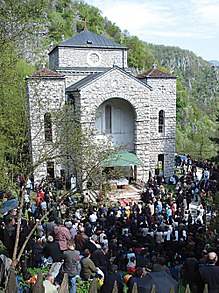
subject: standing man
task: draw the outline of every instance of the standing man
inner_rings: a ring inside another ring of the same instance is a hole
[[[218,260],[217,254],[214,252],[210,252],[207,257],[207,264],[199,267],[199,272],[200,272],[203,283],[204,284],[208,284],[208,292],[211,293],[218,293],[219,291],[219,268],[216,264]]]
[[[75,245],[73,240],[71,239],[67,241],[67,250],[63,252],[63,257],[64,261],[62,269],[62,273],[66,273],[68,274],[69,284],[69,293],[76,293],[76,277],[79,272],[80,260],[80,255],[79,251],[75,250]]]
[[[108,271],[109,260],[108,255],[108,250],[109,250],[108,246],[103,246],[103,247],[99,249],[99,248],[94,251],[91,256],[91,260],[94,262],[95,266],[101,269],[101,271],[104,273],[105,277]]]
[[[65,220],[60,218],[58,226],[54,226],[54,229],[55,241],[57,241],[59,245],[61,251],[65,251],[67,248],[67,241],[71,239],[72,238],[70,233],[68,229],[69,228],[66,228],[64,224],[65,222]]]

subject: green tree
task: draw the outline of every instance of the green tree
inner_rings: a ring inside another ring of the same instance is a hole
[[[16,44],[16,42],[21,41],[21,39],[31,33],[35,30],[40,26],[39,20],[40,18],[42,22],[42,15],[45,8],[46,0],[37,0],[39,1],[31,0],[22,1],[10,0],[5,0],[0,2],[0,13],[1,17],[0,22],[0,43],[1,51],[3,46],[7,46],[8,43],[12,43]]]
[[[212,158],[218,165],[219,161],[219,110],[217,116],[216,120],[217,128],[215,132],[215,136],[213,136],[210,138],[215,144],[217,152],[216,156]]]
[[[24,62],[15,52],[13,44],[8,44],[7,50],[2,51],[0,62],[1,71],[0,76],[0,94],[1,98],[0,105],[0,154],[1,168],[0,172],[1,174],[0,189],[5,190],[9,185],[9,181],[12,185],[14,177],[27,167],[24,166],[29,160],[28,137],[28,128],[27,111],[25,87],[24,77],[28,74],[33,71],[33,68]]]

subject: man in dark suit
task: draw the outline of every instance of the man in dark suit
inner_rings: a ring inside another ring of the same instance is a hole
[[[91,239],[86,242],[86,248],[90,250],[91,251],[91,255],[98,247],[99,249],[98,242],[98,236],[95,234],[94,234],[89,238]]]
[[[109,262],[108,255],[108,246],[103,246],[101,249],[97,249],[93,252],[91,256],[91,260],[94,262],[95,266],[100,268],[104,274],[106,276],[108,269]]]
[[[60,249],[59,245],[50,234],[47,239],[47,242],[45,247],[44,248],[44,252],[47,258],[48,256],[52,257],[54,263],[55,262],[60,262],[62,257],[62,253]]]
[[[211,293],[218,293],[219,291],[219,268],[216,264],[218,260],[217,254],[214,252],[210,252],[207,257],[207,264],[200,267],[199,270],[203,283],[204,284],[208,284],[208,292]]]

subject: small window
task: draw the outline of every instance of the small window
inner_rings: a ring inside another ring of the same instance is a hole
[[[112,109],[110,105],[106,105],[105,108],[105,127],[106,133],[112,133]]]
[[[45,136],[45,140],[48,142],[52,142],[52,128],[51,115],[50,113],[46,113],[44,116],[44,126]]]
[[[164,115],[165,113],[162,109],[160,112],[159,110],[159,114],[158,129],[159,134],[160,133],[164,133],[164,122],[165,118]]]

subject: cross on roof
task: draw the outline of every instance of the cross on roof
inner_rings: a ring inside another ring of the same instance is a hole
[[[45,68],[46,62],[44,61],[40,64],[42,64],[42,68]]]
[[[88,28],[87,27],[86,25],[89,21],[85,18],[81,21],[84,22],[84,29]]]

